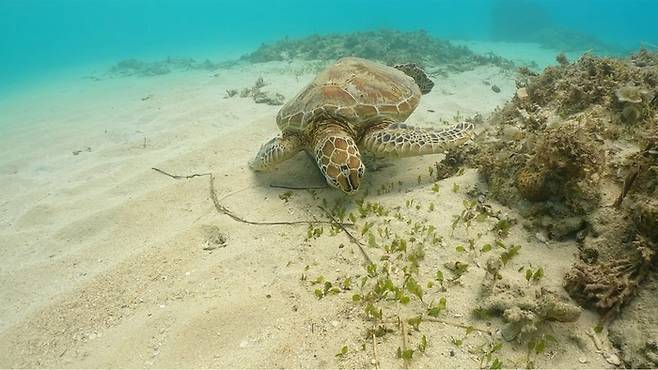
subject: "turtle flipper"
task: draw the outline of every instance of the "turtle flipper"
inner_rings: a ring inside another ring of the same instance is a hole
[[[440,153],[450,146],[454,145],[458,145],[464,142],[470,137],[470,133],[473,127],[473,123],[463,122],[448,128],[440,130],[427,128],[418,128],[397,123],[390,124],[384,127],[380,126],[372,129],[364,135],[360,147],[372,155],[379,156],[406,157]]]
[[[262,145],[258,153],[254,159],[249,162],[249,166],[254,170],[258,171],[267,170],[280,163],[291,158],[296,154],[303,149],[303,144],[301,139],[296,135],[282,135],[274,138]]]

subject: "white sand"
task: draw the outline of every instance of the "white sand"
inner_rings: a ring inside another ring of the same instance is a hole
[[[303,64],[274,63],[221,70],[216,76],[206,72],[173,73],[162,77],[72,81],[68,86],[55,85],[5,103],[0,144],[0,367],[372,367],[372,345],[363,335],[369,324],[347,293],[318,300],[310,283],[299,280],[302,274],[335,278],[364,271],[358,249],[342,234],[305,242],[306,226],[257,226],[241,224],[216,211],[210,199],[207,176],[178,181],[152,171],[151,166],[178,174],[213,172],[216,177],[216,190],[222,204],[249,220],[267,221],[323,218],[309,192],[297,191],[287,204],[277,197],[285,190],[268,188],[268,184],[313,185],[324,181],[303,154],[283,165],[278,172],[255,175],[245,166],[260,145],[277,132],[274,120],[278,107],[256,104],[249,98],[224,98],[226,89],[248,87],[261,75],[269,85],[265,89],[292,97],[314,74]],[[426,218],[444,236],[447,248],[428,250],[422,273],[427,275],[446,260],[458,258],[453,246],[466,241],[463,231],[450,236],[452,217],[460,212],[465,191],[478,181],[475,171],[442,181],[438,196],[426,171],[441,155],[395,161],[392,166],[367,174],[366,188],[371,188],[369,199],[392,207],[410,199],[437,204],[437,211],[418,210],[413,217]],[[515,93],[513,76],[489,67],[437,80],[437,86],[408,121],[412,124],[438,127],[455,115],[487,114]],[[577,324],[553,324],[560,346],[537,358],[538,367],[603,367],[607,365],[583,332],[595,325],[596,315],[585,313]],[[423,332],[431,341],[426,353],[414,355],[413,367],[478,367],[476,356],[467,351],[484,342],[482,335],[470,334],[461,350],[450,343],[450,337],[462,337],[465,330],[441,324],[423,324]],[[522,252],[506,272],[520,280],[516,269],[531,262],[546,269],[545,284],[559,290],[562,274],[574,259],[575,247],[572,243],[543,245],[517,225],[507,242],[523,244]],[[463,285],[448,289],[446,319],[487,328],[486,321],[473,321],[468,314],[478,300],[479,284],[485,271],[475,268],[463,277]],[[381,367],[400,367],[403,363],[393,355],[401,337],[392,333],[378,343]],[[525,346],[506,343],[501,357],[507,366],[525,366]],[[228,246],[210,251],[202,249],[212,226],[228,235]],[[376,189],[391,181],[402,181],[404,191],[377,196]],[[345,343],[351,350],[343,360],[334,356]],[[568,339],[571,333],[582,338],[582,348]],[[503,92],[496,94],[482,80],[498,85]],[[319,190],[320,197],[336,197],[335,191]],[[459,193],[450,192],[453,183],[461,184]],[[490,225],[481,224],[474,231],[486,232]],[[502,326],[496,318],[489,328]]]

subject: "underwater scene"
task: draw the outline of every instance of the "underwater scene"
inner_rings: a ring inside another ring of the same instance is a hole
[[[0,0],[0,368],[658,368],[658,33],[656,0],[475,0],[453,1],[295,0],[238,2],[221,0]]]

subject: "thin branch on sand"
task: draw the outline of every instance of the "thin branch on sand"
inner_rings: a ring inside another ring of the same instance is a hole
[[[219,202],[214,184],[215,178],[212,173],[196,173],[188,175],[175,175],[154,167],[153,170],[167,176],[177,180],[182,179],[191,179],[195,177],[209,176],[209,188],[210,196],[217,211],[228,216],[238,222],[253,225],[278,225],[319,224],[331,224],[335,221],[308,221],[304,220],[298,221],[275,221],[269,222],[253,221],[245,219],[237,215]],[[345,224],[339,224],[343,229]]]
[[[276,184],[270,184],[269,186],[272,188],[277,188],[291,190],[318,190],[327,188],[327,186],[292,186]]]
[[[208,176],[212,176],[212,174],[210,173],[205,173],[197,174],[197,173],[189,175],[174,175],[166,172],[160,169],[153,167],[152,170],[156,170],[155,171],[165,175],[174,179],[190,179],[196,177]]]
[[[407,340],[406,335],[407,337],[407,332],[405,322],[398,317],[398,318],[400,325],[401,332],[402,338],[402,349],[403,353],[406,352],[407,348]],[[409,364],[407,360],[404,360],[404,365],[406,370],[407,369],[409,368]]]
[[[477,331],[485,334],[492,335],[492,332],[489,330],[463,324],[435,318],[431,317],[425,317],[421,320],[424,322],[433,322],[442,323],[450,326],[462,328],[464,329]]]
[[[373,264],[372,260],[366,252],[361,242],[355,237],[345,228],[344,224],[339,222],[328,210],[321,206],[317,206],[331,219],[332,223],[338,225],[348,236],[351,242],[352,242],[358,246],[363,256],[368,264]]]
[[[450,326],[471,330],[477,331],[489,335],[493,335],[493,333],[489,330],[476,327],[464,324],[436,318],[432,317],[422,317],[421,322],[428,322],[441,323]],[[401,319],[396,320],[385,320],[381,323],[400,325]]]
[[[640,171],[640,167],[638,165],[637,168],[627,176],[624,180],[623,186],[622,190],[613,205],[613,207],[619,209],[624,199],[632,187]]]
[[[375,364],[374,362],[375,369],[379,369],[379,362],[377,350],[376,337],[375,333],[372,334],[373,344],[373,348],[374,358]]]

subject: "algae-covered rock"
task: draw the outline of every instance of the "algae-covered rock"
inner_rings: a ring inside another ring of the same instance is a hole
[[[603,155],[597,148],[597,144],[594,137],[579,125],[573,122],[567,122],[557,127],[553,127],[545,131],[542,139],[535,147],[533,156],[526,162],[517,175],[516,182],[517,188],[526,199],[533,200],[542,200],[551,199],[566,204],[573,209],[574,213],[581,213],[596,206],[599,197],[598,190],[599,176],[595,176],[603,163]]]
[[[615,95],[618,101],[622,103],[630,103],[634,104],[641,103],[643,99],[643,94],[647,94],[645,92],[649,90],[643,90],[636,86],[632,85],[626,85],[619,88],[615,91]]]
[[[658,70],[653,59],[654,53],[643,50],[628,59],[603,58],[586,54],[574,63],[550,67],[538,76],[525,76],[521,82],[528,85],[528,104],[536,104],[544,108],[550,108],[563,117],[600,106],[614,114],[619,122],[625,109],[629,112],[629,107],[635,108],[637,115],[636,124],[648,125],[654,119],[658,103],[655,98],[658,79]]]
[[[547,68],[539,75],[524,69],[519,77],[517,96],[491,116],[489,129],[477,138],[479,153],[473,161],[487,181],[493,196],[506,205],[516,207],[532,220],[544,220],[546,216],[558,219],[587,218],[588,214],[601,207],[602,195],[614,185],[621,191],[626,177],[633,165],[628,163],[631,158],[636,161],[642,147],[646,147],[656,134],[658,115],[658,103],[649,92],[655,90],[658,82],[658,63],[654,63],[654,53],[642,51],[629,59],[604,58],[585,55],[575,62]],[[557,239],[578,233],[579,228],[561,231],[556,227],[553,235]],[[652,215],[651,208],[645,206],[636,211],[637,218],[646,219],[642,212]],[[623,104],[637,106],[636,113],[624,112]],[[653,172],[652,166],[644,164],[642,173]],[[629,124],[628,114],[633,115],[633,124]],[[645,149],[644,154],[658,151]],[[538,226],[543,226],[541,222],[533,222]]]

